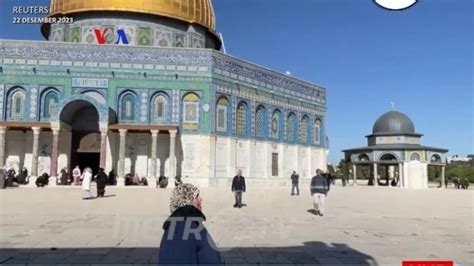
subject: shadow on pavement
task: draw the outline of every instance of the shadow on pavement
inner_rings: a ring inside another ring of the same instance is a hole
[[[307,242],[300,246],[274,247],[242,247],[222,249],[221,254],[223,259],[226,264],[243,264],[247,265],[251,264],[255,265],[270,264],[288,265],[299,264],[324,265],[377,265],[375,259],[368,255],[351,248],[347,245],[342,243],[336,243],[328,244],[321,242]],[[120,264],[156,264],[158,261],[158,248],[149,247],[133,248],[69,248],[54,247],[50,248],[10,248],[0,249],[0,264],[43,264],[47,265],[62,264],[111,264],[115,265]]]

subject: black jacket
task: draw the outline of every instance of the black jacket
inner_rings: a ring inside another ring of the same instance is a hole
[[[319,175],[318,176],[314,176],[311,181],[311,187],[310,185],[311,194],[316,193],[320,193],[327,194],[327,193],[329,190],[328,182],[326,177]]]
[[[214,242],[203,224],[206,218],[203,213],[192,205],[188,205],[175,210],[163,225],[164,231],[159,250],[159,259],[158,264],[218,264],[222,264],[222,260]],[[190,226],[187,230],[186,226]],[[187,222],[188,218],[191,221]]]
[[[105,172],[99,172],[97,175],[96,184],[97,182],[97,188],[101,189],[105,188],[108,180],[107,174],[106,176]]]
[[[299,182],[299,175],[297,174],[292,174],[291,176],[292,184],[298,184]]]
[[[245,192],[246,190],[245,178],[242,176],[235,176],[233,179],[232,183],[232,187],[231,190],[234,191],[241,191]]]

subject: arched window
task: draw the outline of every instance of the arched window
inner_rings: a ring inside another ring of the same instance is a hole
[[[155,122],[160,121],[165,121],[167,117],[168,99],[165,95],[160,93],[153,97],[152,103],[151,106],[151,121]]]
[[[242,102],[238,105],[236,115],[236,130],[237,134],[242,134],[242,135],[246,134],[247,128],[246,117],[247,107],[245,103],[243,102]]]
[[[216,131],[221,132],[227,132],[227,112],[229,103],[226,97],[222,97],[217,101],[216,110]]]
[[[255,136],[258,137],[264,137],[265,135],[265,124],[264,126],[265,111],[263,106],[259,106],[256,111],[255,116]]]
[[[281,113],[279,110],[275,110],[273,113],[271,123],[271,137],[274,139],[279,139],[280,137],[280,128],[279,130],[280,125],[280,121]]]
[[[198,130],[199,122],[199,107],[200,99],[198,95],[194,93],[187,93],[183,98],[183,128],[187,130]]]
[[[121,104],[121,119],[124,120],[135,120],[135,105],[136,101],[135,97],[132,93],[128,93],[122,97]]]
[[[12,93],[10,98],[9,101],[10,102],[9,115],[10,118],[18,119],[22,118],[24,110],[24,102],[26,97],[24,91],[20,89],[18,89]]]
[[[420,161],[420,155],[417,153],[415,152],[410,155],[410,160],[413,161]]]
[[[306,144],[308,141],[308,124],[309,120],[307,116],[303,116],[303,117],[301,120],[299,130],[299,139],[300,143]]]
[[[318,119],[317,118],[314,122],[313,127],[313,143],[316,144],[320,144],[320,137],[321,125],[321,121]]]
[[[43,118],[49,119],[50,117],[51,119],[51,115],[55,113],[57,106],[57,105],[59,101],[59,97],[57,92],[53,90],[49,90],[51,91],[47,92],[44,98],[43,103]]]
[[[287,118],[286,129],[286,137],[287,141],[294,142],[295,140],[295,124],[296,118],[294,113],[290,113]]]

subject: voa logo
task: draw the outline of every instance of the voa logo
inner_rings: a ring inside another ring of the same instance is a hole
[[[98,44],[106,44],[107,40],[106,39],[106,35],[109,29],[107,28],[106,28],[102,30],[99,28],[94,28],[94,33]],[[117,29],[115,39],[114,44],[118,44],[121,43],[126,45],[129,44],[126,33],[125,33],[124,29]]]
[[[390,10],[394,10],[398,11],[399,10],[403,10],[412,7],[415,3],[416,5],[417,0],[374,0],[375,3],[383,8]]]

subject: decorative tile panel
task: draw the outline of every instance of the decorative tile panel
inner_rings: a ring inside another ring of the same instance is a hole
[[[179,90],[173,90],[172,93],[172,122],[175,123],[179,123],[179,119],[180,101],[180,94]]]

